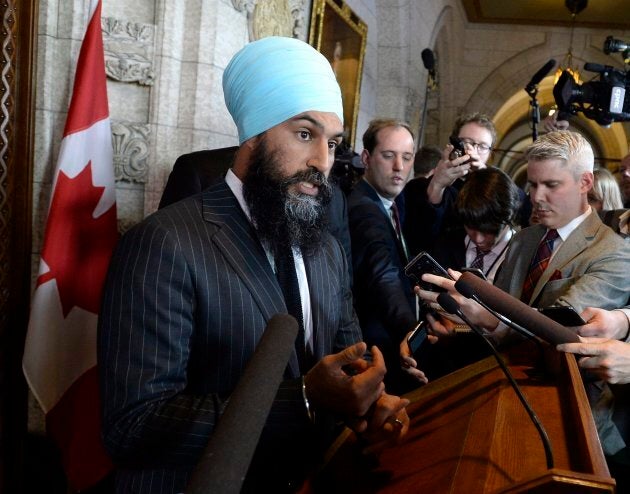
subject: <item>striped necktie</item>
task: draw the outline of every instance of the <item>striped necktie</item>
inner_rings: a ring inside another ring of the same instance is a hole
[[[559,237],[557,230],[553,229],[550,229],[543,238],[539,245],[536,253],[530,264],[529,270],[523,286],[521,297],[522,302],[529,304],[531,298],[535,287],[542,274],[548,266],[553,249],[554,241]]]
[[[478,247],[476,247],[476,256],[472,262],[470,266],[470,268],[477,268],[483,271],[484,259],[487,254],[491,252],[491,250],[482,250]]]

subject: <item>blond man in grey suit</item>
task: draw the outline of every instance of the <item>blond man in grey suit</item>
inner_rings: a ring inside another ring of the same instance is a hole
[[[540,224],[524,229],[515,235],[494,284],[533,307],[546,307],[552,305],[570,305],[590,319],[601,318],[608,313],[612,319],[624,321],[625,314],[621,312],[611,313],[587,308],[615,309],[626,305],[630,291],[630,245],[603,223],[588,203],[587,194],[593,184],[593,154],[591,146],[579,133],[568,131],[554,131],[542,136],[527,149],[529,190],[534,209]],[[614,395],[607,384],[585,377],[587,391],[604,451],[609,459],[625,447],[625,426],[621,428],[613,421],[618,411],[613,405]],[[477,304],[458,294],[454,289],[454,282],[433,277],[429,280],[449,289],[472,320],[487,329],[501,334],[499,341],[511,333],[491,315]],[[557,238],[552,241],[551,256],[540,276],[530,283],[531,266],[539,248],[550,231],[557,231]],[[449,332],[449,322],[434,321],[433,328],[437,334]],[[595,323],[575,330],[588,335]],[[434,301],[436,296],[423,291],[421,297]],[[614,323],[611,327],[627,328],[626,324]],[[623,411],[624,422],[628,412]],[[624,330],[614,329],[615,334]],[[453,272],[456,279],[460,273]]]
[[[588,204],[587,194],[593,184],[593,153],[590,145],[579,133],[568,131],[555,131],[542,136],[527,149],[529,194],[540,223],[524,229],[514,236],[503,264],[494,284],[533,307],[546,307],[552,305],[570,305],[580,312],[589,306],[610,309],[625,306],[630,288],[630,279],[627,275],[630,265],[630,245],[603,223]],[[457,294],[452,281],[427,275],[427,279],[447,288],[452,292],[472,321],[490,330],[497,329],[498,321],[475,302]],[[551,257],[539,278],[526,289],[526,280],[530,272],[530,266],[543,237],[551,230],[557,231],[557,238],[552,242]],[[436,294],[421,290],[420,296],[429,301],[436,301]],[[439,322],[435,325],[438,332],[449,330]],[[460,273],[454,272],[454,278]]]
[[[105,445],[118,466],[116,492],[161,493],[182,492],[271,316],[295,309],[279,283],[281,256],[292,253],[291,269],[297,285],[291,294],[301,299],[295,315],[303,328],[302,359],[294,351],[273,405],[246,480],[243,492],[287,492],[296,490],[320,452],[335,422],[341,420],[370,441],[395,441],[407,431],[409,422],[405,409],[409,401],[386,393],[382,382],[386,371],[381,352],[373,346],[371,360],[364,358],[366,350],[353,309],[346,261],[338,241],[321,228],[330,187],[327,178],[344,131],[340,90],[328,61],[310,46],[295,39],[269,37],[248,45],[232,59],[224,74],[225,101],[237,125],[240,144],[233,166],[224,179],[200,193],[160,210],[129,231],[120,242],[111,262],[99,323],[99,366],[103,408],[103,433]]]

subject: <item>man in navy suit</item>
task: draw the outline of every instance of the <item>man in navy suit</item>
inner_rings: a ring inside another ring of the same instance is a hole
[[[385,393],[383,380],[386,370],[381,352],[373,346],[369,360],[353,310],[346,261],[338,241],[322,229],[324,211],[330,195],[328,175],[344,130],[341,92],[328,61],[309,45],[295,39],[271,37],[251,43],[237,53],[225,70],[223,82],[226,104],[237,125],[240,144],[233,166],[224,179],[196,195],[163,208],[129,231],[122,239],[112,259],[99,320],[98,356],[103,407],[103,434],[105,444],[117,465],[116,492],[163,493],[182,492],[271,316],[289,312],[299,320],[301,334],[278,391],[245,482],[243,492],[292,492],[300,485],[332,430],[328,425],[341,419],[369,441],[396,441],[408,430],[407,400]]]
[[[402,392],[410,387],[407,374],[401,372],[399,361],[399,345],[403,338],[417,323],[416,297],[409,279],[404,272],[404,267],[407,263],[406,243],[400,227],[400,219],[395,200],[406,184],[413,166],[414,158],[414,137],[407,123],[391,119],[378,119],[372,121],[363,136],[362,160],[365,167],[364,179],[357,183],[349,198],[349,222],[351,239],[354,279],[355,306],[366,342],[377,345],[383,351],[388,370],[386,380],[387,386]]]

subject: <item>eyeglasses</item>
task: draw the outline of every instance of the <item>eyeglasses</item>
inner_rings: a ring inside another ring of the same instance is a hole
[[[484,143],[478,143],[468,138],[460,138],[464,145],[467,145],[475,149],[476,149],[479,154],[483,154],[487,153],[491,150],[490,146]]]

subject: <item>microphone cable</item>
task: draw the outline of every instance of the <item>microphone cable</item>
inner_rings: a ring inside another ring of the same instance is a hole
[[[475,325],[470,322],[468,318],[464,315],[458,303],[447,293],[443,292],[438,295],[437,300],[444,310],[452,314],[459,316],[477,334],[484,340],[491,350],[495,359],[514,390],[537,430],[541,439],[545,453],[547,468],[550,469],[554,468],[554,463],[553,454],[550,441],[547,433],[535,412],[523,394],[519,386],[493,344],[484,336],[482,331]]]
[[[534,342],[540,352],[541,356],[544,354],[544,351],[540,338],[522,326],[514,322],[505,316],[489,307],[474,291],[470,285],[464,281],[455,285],[458,292],[467,298],[472,299],[480,305],[503,323],[528,339]]]

